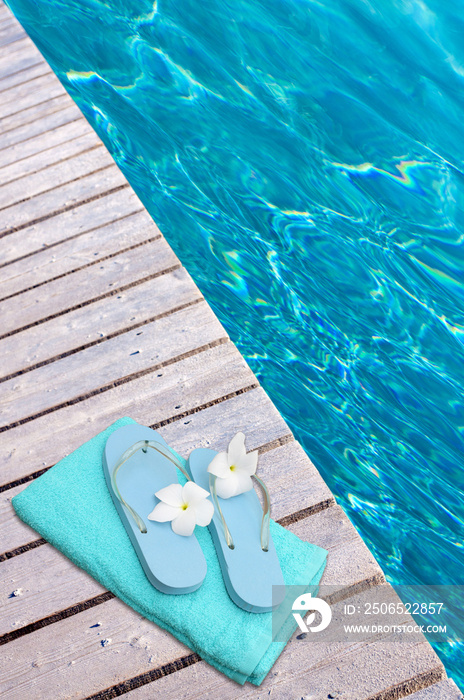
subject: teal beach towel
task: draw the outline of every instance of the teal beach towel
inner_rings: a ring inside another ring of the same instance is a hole
[[[241,685],[248,680],[257,686],[261,683],[282,651],[296,627],[289,605],[283,613],[249,613],[237,607],[228,596],[213,543],[207,528],[196,527],[195,533],[206,557],[208,569],[203,585],[195,592],[183,595],[168,595],[160,592],[149,583],[117,513],[106,485],[102,467],[102,454],[107,438],[117,427],[135,422],[129,418],[122,418],[62,460],[13,498],[12,503],[19,517],[102,585],[138,612],[172,634],[207,662]],[[301,592],[318,585],[325,567],[327,552],[320,547],[304,542],[271,520],[271,530],[286,585],[302,586]],[[278,641],[272,641],[278,620]],[[179,480],[182,484],[186,479],[179,473]],[[292,600],[296,597],[292,588]]]

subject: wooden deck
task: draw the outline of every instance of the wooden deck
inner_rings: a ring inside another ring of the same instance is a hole
[[[329,560],[323,583],[341,586],[341,596],[352,601],[372,596],[385,579],[378,565],[262,389],[196,287],[87,122],[7,8],[0,3],[0,388],[1,476],[0,529],[1,535],[0,696],[13,699],[113,698],[126,693],[128,700],[212,698],[387,700],[409,696],[415,700],[456,700],[462,696],[425,639],[399,646],[376,634],[368,642],[310,647],[294,637],[260,688],[234,684],[173,638],[119,601],[16,518],[9,500],[54,463],[124,414],[160,430],[170,445],[186,456],[194,447],[211,445],[222,450],[236,430],[245,429],[249,448],[260,448],[260,472],[272,492],[272,516],[301,537],[329,549]],[[112,642],[102,647],[102,637]]]

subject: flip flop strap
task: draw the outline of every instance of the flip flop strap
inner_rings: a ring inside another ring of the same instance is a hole
[[[252,475],[260,485],[264,495],[263,514],[261,525],[261,549],[266,552],[269,550],[270,529],[270,498],[268,490],[263,481],[255,474]],[[231,549],[235,548],[232,536],[225,520],[218,498],[216,486],[216,476],[210,473],[209,480],[210,490],[215,507],[220,516],[226,542],[227,546]]]
[[[135,510],[128,504],[122,496],[117,485],[116,476],[121,467],[135,454],[141,449],[146,454],[149,447],[161,454],[174,464],[190,482],[192,480],[181,464],[179,459],[169,450],[159,442],[150,440],[142,440],[135,443],[125,451],[116,464],[111,476],[111,481],[113,489],[119,501],[128,509],[135,521],[139,529],[143,534],[148,532],[145,523]]]

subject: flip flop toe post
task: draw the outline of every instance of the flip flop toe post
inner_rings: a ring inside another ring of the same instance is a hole
[[[114,503],[148,579],[162,593],[181,594],[192,592],[199,588],[206,576],[206,561],[195,535],[183,536],[175,532],[170,522],[159,522],[149,518],[158,502],[154,494],[174,484],[181,490],[175,465],[178,461],[160,435],[149,428],[136,424],[122,426],[110,436],[106,444],[103,460],[105,478]]]

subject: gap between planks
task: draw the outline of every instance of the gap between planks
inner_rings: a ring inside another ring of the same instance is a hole
[[[0,302],[1,302],[11,299],[24,293],[66,277],[70,275],[114,258],[121,254],[123,254],[154,242],[162,237],[158,232],[157,234],[145,240],[114,252],[100,258],[96,258],[90,262],[71,269],[65,272],[15,292],[3,297],[0,297]]]
[[[109,593],[97,581],[77,567],[53,547],[47,544],[47,549],[26,554],[19,562],[14,562],[12,570],[10,563],[4,564],[12,577],[28,590],[32,584],[36,589],[30,597],[32,607],[27,615],[32,620],[29,624],[3,634],[1,638],[1,644],[7,644],[28,634],[70,617],[109,600],[100,597]],[[322,511],[314,504],[315,512],[299,519],[290,525],[285,525],[285,517],[276,520],[304,539],[329,549],[330,564],[326,570],[323,581],[328,590],[336,589],[337,595],[331,594],[322,596],[332,605],[385,582],[382,572],[339,505]],[[47,570],[41,573],[42,578],[52,571],[54,583],[49,590],[44,590],[42,580],[35,582],[38,568]],[[20,611],[14,608],[21,602],[14,600],[10,605],[9,615],[2,619],[2,628],[5,629]],[[363,570],[358,566],[342,566],[346,558],[353,559],[356,555],[363,566]],[[95,593],[92,597],[75,602],[73,598],[77,589],[81,593]],[[288,502],[276,503],[280,512],[288,510]],[[270,483],[272,491],[276,478],[276,474],[264,477]],[[58,600],[61,604],[72,601],[72,605],[56,611]],[[44,612],[47,608],[51,613],[37,620],[36,611]],[[294,485],[291,500],[292,504],[298,490]],[[134,611],[126,609],[126,616],[132,616]],[[344,567],[343,575],[339,579],[340,571]],[[45,601],[37,600],[38,595]],[[276,460],[283,459],[281,454]]]
[[[25,173],[24,177],[20,177],[10,182],[5,182],[0,188],[0,211],[5,213],[1,216],[9,216],[8,210],[14,209],[35,198],[47,194],[72,183],[77,183],[84,178],[112,167],[117,168],[113,159],[101,142],[96,144],[94,138],[91,143],[80,152],[72,154],[58,163],[49,163],[47,167],[31,173]],[[44,178],[44,169],[47,174]]]
[[[81,130],[74,125],[72,129],[67,129],[65,124],[53,137],[58,140],[51,144],[47,139],[48,145],[44,144],[44,139],[40,138],[35,139],[39,144],[38,149],[20,158],[16,158],[18,150],[25,150],[12,146],[2,154],[0,151],[0,176],[2,180],[1,187],[47,169],[51,165],[62,163],[77,155],[89,150],[100,143],[96,134],[89,132],[86,124],[77,122]],[[8,150],[12,156],[8,162]]]
[[[27,202],[29,202],[40,196],[49,194],[61,188],[66,185],[73,184],[87,178],[100,173],[109,169],[113,169],[116,167],[113,161],[103,166],[99,166],[94,169],[77,176],[70,180],[56,185],[31,196],[29,196],[11,203],[4,207],[0,207],[0,212],[4,212],[9,209],[23,205]],[[89,153],[97,149],[102,149],[102,146],[97,146],[88,150]],[[24,225],[29,226],[34,222],[26,221]],[[12,232],[11,228],[9,231],[4,231],[3,236]]]
[[[49,212],[45,215],[39,216],[16,226],[10,228],[0,233],[0,239],[14,233],[51,219],[61,214],[93,201],[97,200],[103,197],[120,191],[123,189],[131,187],[128,182],[114,187],[110,188],[94,195],[83,198],[76,202],[71,203]]]
[[[31,66],[19,70],[10,74],[0,79],[0,94],[12,88],[13,87],[26,84],[37,77],[54,73],[43,62],[39,61]],[[16,76],[29,73],[37,73],[31,77],[26,77],[26,80],[11,83],[11,80]],[[5,85],[9,80],[10,84],[5,86]]]
[[[391,660],[391,645],[386,647],[381,639],[373,637],[365,644],[349,643],[347,648],[339,645],[335,647],[321,644],[314,658],[309,659],[304,653],[305,645],[293,638],[259,690],[250,686],[240,687],[233,684],[214,669],[202,663],[199,669],[204,681],[197,682],[193,677],[189,686],[193,689],[200,687],[205,690],[205,697],[214,698],[259,697],[259,693],[267,693],[269,685],[277,690],[272,693],[275,698],[301,697],[296,692],[303,688],[302,683],[306,683],[306,689],[311,686],[309,679],[327,680],[327,671],[344,672],[345,686],[353,679],[350,669],[354,661],[357,674],[365,671],[366,680],[371,684],[371,690],[382,688],[383,682],[388,683],[391,689],[395,680],[395,695],[377,696],[385,699],[404,697],[404,689],[418,688],[444,677],[443,667],[428,644],[423,641],[417,645],[410,645],[406,654],[400,654],[401,666],[399,672]],[[110,600],[101,608],[97,619],[103,620],[102,633],[113,637],[113,644],[105,649],[94,649],[92,656],[94,664],[105,663],[105,676],[110,678],[117,672],[119,676],[144,667],[150,669],[141,674],[134,675],[114,686],[107,686],[105,691],[98,691],[96,697],[114,697],[138,686],[148,683],[158,677],[157,669],[191,655],[179,653],[183,649],[176,640],[137,617],[122,607],[118,600]],[[96,615],[83,612],[75,620],[60,621],[60,656],[67,647],[67,640],[72,630],[74,639],[79,628],[78,638],[95,623]],[[61,682],[60,668],[67,668],[71,677],[77,671],[68,667],[78,650],[65,653],[65,658],[60,660],[60,667],[55,669],[47,669],[47,683],[55,684]],[[321,524],[317,522],[318,515],[297,524],[295,534],[314,542],[313,531],[321,532]],[[56,655],[49,647],[57,636],[57,632],[44,629],[35,631],[39,636],[37,643],[47,658]],[[178,698],[173,688],[161,686],[147,688],[148,693],[159,692],[161,697]],[[373,588],[382,582],[378,579],[374,584],[355,593],[359,600],[372,600]],[[291,695],[278,695],[279,682],[287,691],[286,680],[289,673],[294,677],[289,682],[297,685]],[[354,552],[348,551],[343,539],[337,545],[338,556],[353,556]],[[409,649],[417,661],[414,665],[415,675],[412,680],[407,672],[410,666]],[[335,519],[332,524],[330,537],[338,541],[340,529]],[[361,695],[348,695],[352,699],[378,697],[369,692],[365,692]],[[128,639],[135,634],[135,640],[141,637],[141,644],[132,645],[128,650]],[[121,631],[119,622],[126,615],[130,627]],[[155,669],[151,668],[153,659],[147,657],[155,653]],[[66,693],[76,687],[71,679]],[[147,640],[149,647],[145,655],[143,638]],[[18,660],[18,649],[14,642],[14,658]],[[88,643],[83,639],[87,656],[89,653]],[[355,540],[365,547],[355,531]],[[322,514],[326,520],[330,514],[331,509]],[[89,683],[96,684],[89,678],[85,687],[90,690]],[[22,673],[22,652],[18,672]],[[80,698],[83,694],[84,688],[79,684]],[[115,688],[120,690],[115,695],[109,693]],[[149,698],[154,696],[146,694],[139,697]],[[328,542],[322,541],[320,545],[327,546]],[[177,679],[174,679],[175,686],[178,691]],[[376,665],[368,662],[376,659]],[[326,585],[332,585],[332,581],[328,580]],[[126,671],[120,671],[125,664]],[[326,692],[332,688],[325,686]],[[79,670],[81,679],[83,670]],[[342,595],[339,602],[345,599]],[[126,655],[130,650],[130,658]]]
[[[183,668],[187,668],[186,667],[185,663],[183,666],[181,663],[181,667]],[[289,516],[287,517],[292,517],[296,515],[294,513],[293,516]],[[173,663],[176,664],[175,660]],[[36,287],[31,287],[34,288]],[[302,510],[301,513],[303,512]],[[305,515],[305,517],[306,517],[306,516]],[[177,670],[177,669],[176,668],[176,670]],[[118,692],[118,694],[119,694],[119,693]],[[377,697],[377,696],[376,695],[376,697]],[[379,697],[380,697],[380,696],[379,695]]]
[[[150,218],[133,191],[128,187],[115,193],[109,192],[103,193],[101,197],[96,200],[79,203],[76,207],[57,216],[54,222],[54,230],[50,231],[48,219],[37,225],[27,226],[17,234],[10,234],[2,243],[2,253],[4,260],[0,267],[5,267],[26,259],[75,240],[82,236],[110,226],[129,216],[142,213],[149,219]]]

